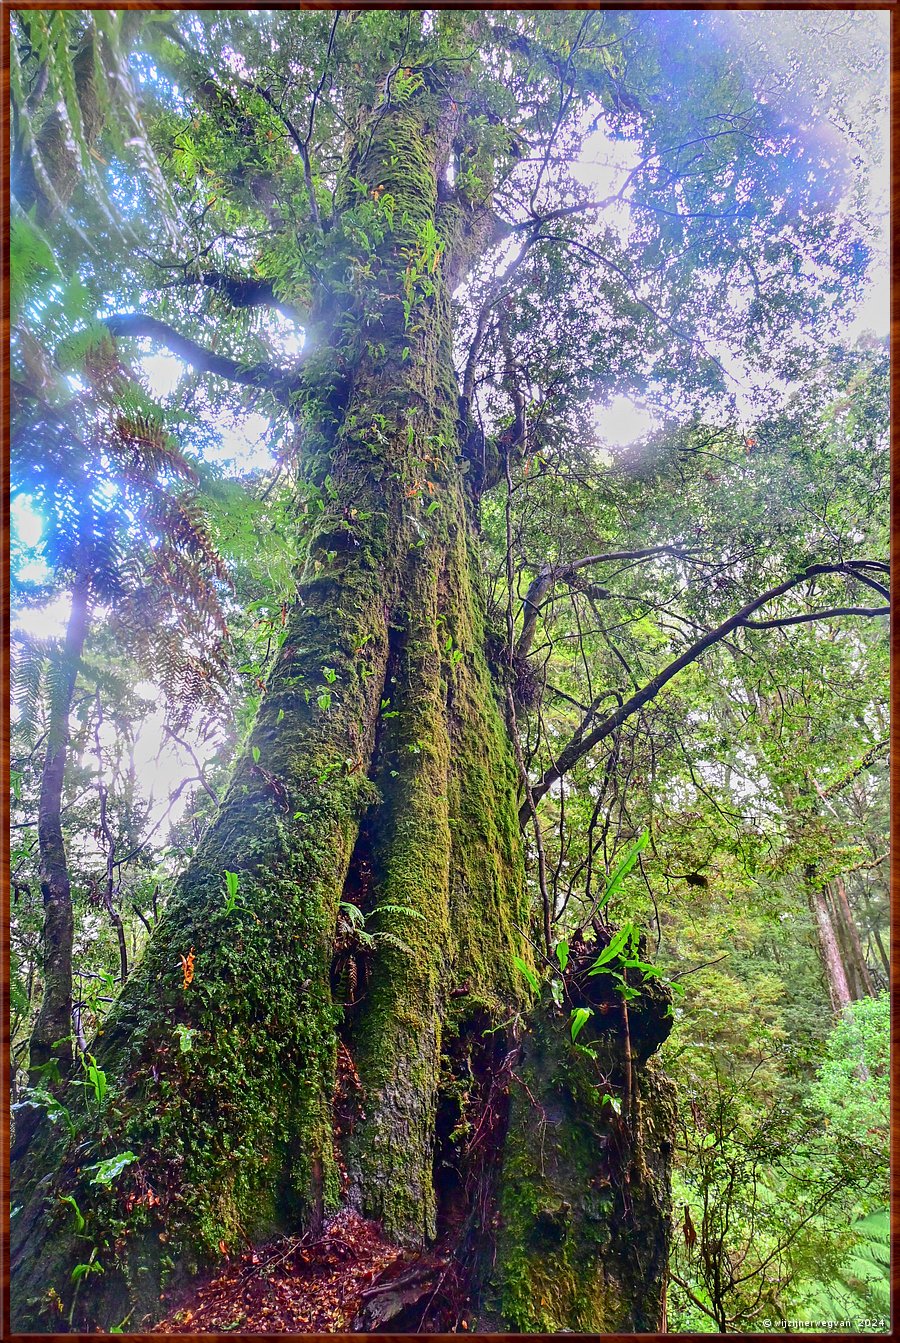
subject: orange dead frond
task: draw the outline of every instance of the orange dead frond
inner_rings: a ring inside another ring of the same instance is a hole
[[[180,956],[183,973],[183,989],[186,989],[191,983],[194,977],[195,969],[195,958],[194,949],[192,946],[187,956]]]

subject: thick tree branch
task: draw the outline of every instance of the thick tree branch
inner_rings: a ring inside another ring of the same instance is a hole
[[[102,320],[112,336],[134,338],[146,337],[159,341],[198,371],[215,375],[240,384],[268,391],[281,401],[287,403],[289,388],[289,374],[267,363],[245,366],[232,359],[209,350],[177,332],[165,322],[143,314],[114,314]]]
[[[872,765],[890,746],[890,738],[886,738],[874,744],[866,751],[849,772],[836,781],[823,788],[816,785],[816,791],[823,800],[829,799],[844,789],[861,773]]]
[[[172,287],[185,287],[200,285],[213,290],[223,296],[231,306],[238,309],[265,306],[275,308],[291,320],[302,322],[303,316],[299,310],[286,303],[275,295],[271,281],[231,275],[215,270],[196,275],[186,275],[172,282]]]
[[[854,574],[847,563],[813,565],[749,602],[731,617],[698,640],[623,703],[585,737],[583,723],[567,745],[530,792],[535,805],[552,786],[581,759],[659,692],[678,673],[736,629],[753,625],[751,618],[756,611],[769,602],[817,576],[832,573]],[[519,813],[520,824],[524,827],[531,813],[524,806]],[[803,619],[825,619],[834,612],[824,611],[809,615]],[[864,615],[882,614],[881,608],[871,609],[862,608]]]
[[[676,544],[625,551],[619,551],[585,557],[565,564],[544,566],[531,583],[523,600],[523,623],[516,649],[517,657],[526,657],[530,651],[536,629],[538,615],[542,602],[552,587],[558,582],[565,581],[584,567],[608,561],[613,562],[645,559],[662,555],[686,555],[691,553]]]

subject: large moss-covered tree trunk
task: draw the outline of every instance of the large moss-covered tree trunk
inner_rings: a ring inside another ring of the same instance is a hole
[[[72,1305],[71,1268],[92,1258],[104,1268],[83,1278],[71,1317],[75,1327],[143,1326],[160,1314],[160,1290],[243,1243],[279,1229],[313,1225],[349,1200],[403,1244],[423,1247],[440,1232],[435,1162],[440,1097],[453,1087],[453,1048],[504,1022],[525,1006],[513,956],[529,957],[515,762],[504,714],[505,690],[487,661],[489,635],[478,553],[476,517],[451,352],[451,293],[488,236],[487,212],[442,203],[441,183],[461,113],[441,78],[361,127],[346,163],[344,190],[394,196],[393,214],[361,289],[350,282],[339,230],[323,254],[307,357],[294,396],[311,479],[323,504],[256,724],[215,823],[173,895],[136,970],[92,1047],[109,1089],[72,1085],[64,1097],[71,1118],[20,1126],[13,1201],[13,1315],[16,1329],[59,1327]],[[609,1196],[615,1224],[605,1241],[600,1193],[593,1223],[580,1201],[567,1235],[580,1243],[566,1261],[578,1282],[549,1307],[524,1305],[537,1283],[538,1234],[528,1221],[587,1173],[585,1149],[595,1124],[563,1102],[553,1176],[534,1171],[533,1119],[517,1094],[500,1201],[499,1317],[514,1328],[650,1328],[659,1323],[659,1300],[639,1277],[603,1269],[607,1247],[641,1243],[641,1219],[648,1208],[659,1263],[664,1176],[631,1158],[625,1165],[630,1190]],[[374,939],[353,957],[357,994],[337,989],[333,962],[342,901],[358,906]],[[335,1118],[339,1045],[357,1068],[365,1102],[346,1135]],[[539,1092],[546,1086],[544,1056],[529,1044],[523,1068]],[[134,1155],[108,1183],[96,1163],[122,1153]],[[559,1052],[566,1036],[558,1023],[533,1037]],[[508,1191],[524,1179],[535,1190],[526,1214]],[[226,871],[238,875],[237,897],[226,904]],[[606,1271],[606,1289],[589,1285]]]

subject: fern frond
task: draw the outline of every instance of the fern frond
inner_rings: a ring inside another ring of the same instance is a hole
[[[33,744],[39,725],[39,712],[44,672],[50,651],[47,641],[37,640],[16,630],[12,639],[11,691],[18,715],[18,724],[29,746]]]
[[[340,904],[340,909],[345,912],[349,919],[350,924],[355,928],[364,927],[365,917],[359,907],[350,902],[342,901]]]
[[[412,949],[397,936],[389,932],[378,932],[375,937],[379,943],[386,943],[407,954],[412,955]]]
[[[424,916],[418,911],[406,906],[392,903],[384,903],[375,907],[371,912],[370,917],[380,913],[394,914],[419,920],[424,922]]]
[[[890,1219],[888,1210],[882,1208],[858,1220],[849,1228],[854,1239],[844,1259],[827,1282],[817,1280],[809,1284],[804,1295],[807,1309],[824,1318],[840,1318],[862,1313],[888,1316],[890,1311],[890,1271],[891,1249]]]
[[[136,484],[153,483],[157,474],[164,473],[196,484],[197,472],[183,455],[176,441],[166,430],[160,420],[139,412],[116,415],[109,447],[115,456],[120,457],[126,477]]]
[[[48,658],[45,676],[47,690],[50,731],[48,738],[48,750],[53,751],[61,744],[68,727],[68,719],[72,696],[72,688],[80,666],[80,659],[75,659],[60,647],[54,655]]]

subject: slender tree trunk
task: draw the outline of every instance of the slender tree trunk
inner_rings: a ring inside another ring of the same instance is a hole
[[[103,891],[103,904],[116,935],[119,954],[119,972],[120,984],[124,985],[128,977],[128,954],[123,921],[114,903],[115,883],[114,879],[116,842],[109,825],[108,812],[108,790],[104,778],[101,738],[101,729],[103,720],[101,699],[98,692],[96,699],[96,715],[94,738],[97,763],[97,783],[100,817],[100,829],[106,849],[106,876]]]
[[[30,1079],[33,1085],[41,1082],[47,1065],[55,1061],[64,1077],[72,1065],[72,958],[74,927],[70,882],[61,823],[62,796],[69,741],[69,721],[77,673],[89,623],[87,579],[82,577],[75,580],[59,678],[52,694],[48,738],[42,773],[38,815],[40,881],[43,903],[43,995],[30,1040]]]
[[[872,930],[872,934],[876,944],[882,964],[886,980],[889,982],[890,978],[890,962],[879,931],[873,922]]]
[[[867,966],[854,916],[850,906],[843,877],[839,874],[829,885],[828,892],[836,930],[847,979],[854,1001],[875,996],[870,974]]]
[[[831,914],[824,890],[816,881],[816,871],[814,865],[806,865],[805,874],[809,906],[815,922],[820,954],[833,1011],[837,1014],[841,1013],[853,1000]]]
[[[246,754],[239,761],[215,822],[163,912],[93,1051],[110,1081],[109,1102],[94,1122],[95,1159],[128,1149],[139,1155],[112,1188],[98,1193],[80,1172],[73,1145],[44,1131],[18,1163],[12,1267],[17,1327],[47,1321],[47,1283],[69,1298],[68,1271],[83,1247],[57,1194],[75,1196],[105,1267],[77,1302],[76,1323],[109,1328],[131,1308],[133,1329],[159,1317],[161,1289],[245,1242],[280,1229],[314,1226],[346,1201],[379,1220],[393,1241],[418,1248],[450,1234],[458,1188],[493,1190],[516,1174],[501,1158],[505,1121],[524,1143],[530,1119],[504,1099],[511,1084],[503,1066],[517,1048],[509,1020],[526,1008],[514,956],[528,961],[528,911],[518,819],[518,772],[504,716],[504,673],[488,664],[490,636],[478,547],[476,497],[468,477],[451,345],[451,293],[488,235],[485,212],[441,200],[440,183],[461,112],[442,77],[400,106],[372,112],[347,160],[346,181],[394,198],[393,221],[372,258],[363,295],[323,293],[310,338],[317,343],[297,398],[310,474],[323,504]],[[558,1302],[560,1324],[657,1328],[662,1298],[641,1270],[619,1274],[619,1239],[605,1255],[590,1227],[607,1212],[594,1203],[577,1221],[579,1278],[594,1305],[577,1305],[573,1293]],[[645,1193],[654,1236],[653,1284],[665,1263],[667,1167],[662,1155],[654,1183],[635,1168],[622,1211],[638,1246]],[[475,1077],[491,1153],[473,1152],[453,1172],[445,1121],[466,1078]],[[332,962],[341,900],[361,908],[375,943],[356,948],[357,990],[348,1004],[332,991]],[[339,1043],[358,1069],[364,1095],[353,1115],[338,1119],[335,1064]],[[671,1116],[662,1092],[638,1078],[648,1096],[646,1122],[655,1152],[666,1151]],[[500,1319],[527,1328],[510,1288],[516,1260],[503,1252],[495,1281]],[[586,1130],[575,1162],[563,1127],[555,1169],[566,1186],[583,1177]],[[238,874],[238,907],[226,914],[225,870]],[[491,1215],[473,1233],[483,1267]],[[566,1043],[565,1017],[554,1022],[553,1049]],[[333,274],[345,277],[353,265],[338,250]],[[58,1171],[49,1204],[41,1178]],[[509,1211],[513,1236],[529,1228]],[[80,1129],[89,1122],[70,1098]]]

